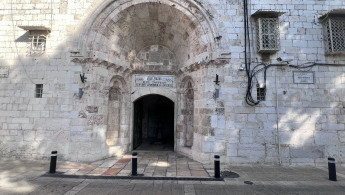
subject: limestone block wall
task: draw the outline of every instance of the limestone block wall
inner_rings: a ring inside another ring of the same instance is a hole
[[[81,108],[78,105],[79,79],[79,73],[82,73],[82,66],[71,63],[69,50],[73,47],[74,40],[78,37],[76,33],[77,26],[91,6],[91,2],[85,1],[74,2],[70,1],[12,1],[6,0],[1,2],[0,17],[1,28],[0,33],[0,66],[8,69],[8,76],[1,78],[1,117],[0,134],[1,156],[36,159],[47,158],[51,150],[57,150],[61,158],[75,160],[87,160],[80,152],[82,150],[91,151],[90,158],[93,154],[97,159],[105,155],[92,148],[101,148],[100,144],[94,143],[98,138],[96,132],[86,132],[81,136],[76,136],[85,129],[89,130],[84,121],[79,116],[80,109],[86,109],[86,106]],[[46,38],[45,53],[30,56],[29,46],[31,42],[28,31],[18,27],[25,26],[43,27],[50,30]],[[42,98],[35,98],[35,84],[43,84],[43,91]]]
[[[343,87],[344,67],[338,66],[316,66],[308,70],[314,72],[314,84],[295,84],[293,78],[293,71],[300,71],[289,67],[267,69],[267,82],[266,101],[261,102],[258,106],[254,107],[247,106],[244,102],[243,98],[246,86],[245,73],[237,70],[240,64],[244,62],[242,53],[239,53],[240,60],[235,62],[225,77],[228,92],[225,107],[227,111],[227,126],[229,138],[227,142],[227,160],[238,163],[253,162],[277,163],[280,157],[283,164],[303,164],[314,165],[320,163],[325,163],[328,156],[335,157],[339,162],[343,162],[344,143],[342,137],[344,131],[343,110]],[[338,64],[344,64],[344,55],[325,55],[323,40],[322,27],[318,17],[333,9],[344,8],[344,2],[310,1],[297,2],[283,1],[251,1],[250,8],[250,13],[254,13],[258,10],[270,10],[285,13],[279,17],[281,49],[277,53],[270,56],[268,63],[277,63],[276,58],[283,56],[292,56],[296,59],[290,64],[302,65],[308,62],[314,62]],[[253,65],[263,61],[263,56],[258,54],[255,45],[255,30],[251,29],[254,34],[252,38],[252,53],[253,57],[251,61]],[[229,24],[228,29],[241,28],[240,23]],[[229,35],[234,43],[241,35]],[[238,48],[230,47],[230,50],[242,51],[243,47]],[[278,99],[278,125],[279,131],[277,131],[277,97]],[[258,83],[262,84],[264,78],[260,74]],[[240,42],[242,46],[243,36]],[[280,156],[278,149],[280,145]],[[254,29],[255,24],[251,23]],[[277,87],[275,81],[277,77]]]
[[[77,1],[64,0],[47,2],[42,0],[5,0],[0,3],[0,64],[2,76],[0,80],[0,156],[45,159],[52,150],[58,150],[62,159],[91,161],[131,150],[131,100],[140,96],[132,93],[132,75],[139,73],[176,74],[176,88],[165,94],[176,101],[176,105],[182,102],[178,93],[184,77],[191,77],[194,86],[193,147],[185,148],[183,141],[178,141],[177,151],[183,152],[200,161],[212,161],[213,154],[220,154],[223,163],[280,163],[291,165],[315,165],[325,163],[328,156],[335,157],[338,162],[345,163],[344,66],[314,66],[307,70],[314,73],[314,84],[294,84],[293,73],[298,70],[288,66],[267,69],[266,88],[266,100],[254,107],[248,106],[245,102],[247,79],[245,71],[239,71],[239,67],[244,63],[243,1],[237,0],[220,1],[214,0],[164,0],[160,6],[148,0],[122,1],[81,0]],[[256,45],[255,19],[250,18],[251,63],[253,67],[262,62],[275,64],[278,57],[293,56],[292,66],[313,62],[336,64],[345,64],[345,55],[325,55],[322,26],[318,18],[332,9],[345,9],[345,2],[339,1],[309,0],[305,1],[277,0],[250,0],[249,5],[249,15],[261,9],[282,13],[279,17],[280,35],[280,50],[270,55],[259,54]],[[163,45],[176,56],[176,66],[137,69],[135,65],[142,66],[135,57],[141,50],[151,45]],[[50,30],[47,36],[45,53],[38,55],[30,55],[28,31],[18,27],[40,26]],[[35,98],[35,84],[43,84],[43,98]],[[256,84],[263,85],[264,79],[260,73],[254,83],[254,99],[256,92]],[[177,117],[176,138],[182,139],[186,135],[178,132],[178,125],[184,120]],[[158,93],[162,91],[155,88],[140,92],[140,94]],[[176,17],[170,20],[156,17],[165,15],[165,11]],[[136,21],[142,20],[148,24],[138,28]],[[83,72],[87,78],[85,83],[80,83],[80,76]],[[130,11],[126,14],[119,8],[120,4]],[[219,86],[214,83],[216,74],[219,74]],[[115,95],[119,101],[113,101],[115,88],[120,88]],[[109,127],[109,123],[119,126],[113,129]],[[80,88],[85,93],[79,97]],[[215,93],[219,88],[219,98]],[[148,37],[153,34],[157,37]]]

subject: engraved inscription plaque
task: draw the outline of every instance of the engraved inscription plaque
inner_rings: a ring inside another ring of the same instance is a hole
[[[295,71],[293,73],[294,83],[299,84],[313,84],[314,82],[314,72]]]
[[[135,75],[134,83],[135,87],[164,87],[173,88],[174,86],[174,76],[170,75]]]

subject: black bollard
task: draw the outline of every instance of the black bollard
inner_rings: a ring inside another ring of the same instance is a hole
[[[57,154],[57,151],[52,151],[51,154],[50,169],[49,173],[55,173],[56,171]]]
[[[215,169],[214,167],[215,174],[215,178],[220,178],[220,157],[219,155],[215,155],[214,157],[215,159],[214,158],[214,163]]]
[[[138,153],[134,152],[132,154],[132,176],[136,176],[137,174],[137,154]]]
[[[336,170],[335,159],[330,157],[328,159],[328,164],[329,176],[329,180],[333,181],[337,181],[336,174]]]

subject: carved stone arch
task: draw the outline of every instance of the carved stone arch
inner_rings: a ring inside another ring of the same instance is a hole
[[[183,90],[187,89],[188,85],[187,87],[188,83],[192,88],[194,92],[195,90],[195,84],[191,76],[185,76],[182,80],[180,84],[180,89],[182,93],[184,93]]]
[[[184,146],[188,147],[192,147],[193,145],[194,129],[194,83],[191,77],[187,76],[182,80],[181,85],[181,98],[180,111],[180,115],[181,117],[179,122],[181,123],[180,125],[182,132],[180,132],[182,136],[180,137],[182,142],[183,142]]]
[[[133,22],[133,20],[129,21],[124,20],[127,12],[129,14],[128,10],[134,10],[145,4],[169,8],[179,14],[177,18],[181,18],[189,24],[190,32],[181,34],[180,42],[168,41],[174,37],[165,37],[163,42],[158,43],[162,45],[165,43],[177,43],[170,46],[170,49],[176,49],[173,52],[187,64],[196,61],[203,60],[206,56],[209,59],[216,59],[219,47],[215,37],[219,36],[216,25],[209,12],[210,8],[206,7],[196,0],[162,0],[158,2],[153,2],[150,0],[105,0],[93,9],[88,12],[89,16],[85,21],[80,30],[81,35],[77,45],[73,48],[83,56],[95,60],[105,61],[123,66],[129,66],[130,64],[125,55],[134,50],[139,53],[138,48],[141,44],[146,47],[146,42],[151,39],[155,42],[154,36],[142,41],[141,36],[135,37],[137,33],[133,33],[133,37],[125,39],[121,38],[126,33],[123,27],[131,32],[136,29],[141,30]],[[187,47],[189,44],[181,50],[181,46],[185,43],[184,38],[190,37],[190,41],[194,43],[193,47]],[[188,51],[194,55],[189,59],[184,54]],[[175,32],[169,33],[173,36]],[[119,36],[119,41],[115,42]]]
[[[122,90],[122,92],[128,92],[128,89],[127,84],[125,80],[122,76],[118,75],[116,75],[112,77],[109,83],[109,85],[110,89],[114,84],[114,82],[118,82]]]
[[[157,89],[155,88],[142,88],[144,89],[139,89],[132,94],[131,97],[132,102],[134,102],[139,99],[147,95],[160,95],[169,99],[173,102],[176,103],[176,93],[171,91],[170,89],[164,88]]]

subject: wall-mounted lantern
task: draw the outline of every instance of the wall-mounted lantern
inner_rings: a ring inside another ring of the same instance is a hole
[[[212,82],[215,82],[216,85],[219,85],[219,81],[220,83],[219,79],[219,75],[217,73],[216,76],[216,80]]]
[[[215,98],[219,98],[219,93],[220,87],[219,83],[220,83],[219,79],[219,75],[217,74],[216,73],[216,77],[215,81],[213,81],[215,84]]]
[[[86,76],[85,78],[85,73],[82,74],[84,75],[80,74],[81,82],[84,83],[86,82],[87,78]]]
[[[83,93],[83,88],[82,87],[85,82],[86,82],[87,78],[86,76],[85,78],[85,73],[81,74],[80,73],[80,78],[82,83],[79,88],[78,98],[79,97],[81,99],[83,95],[84,91]]]

